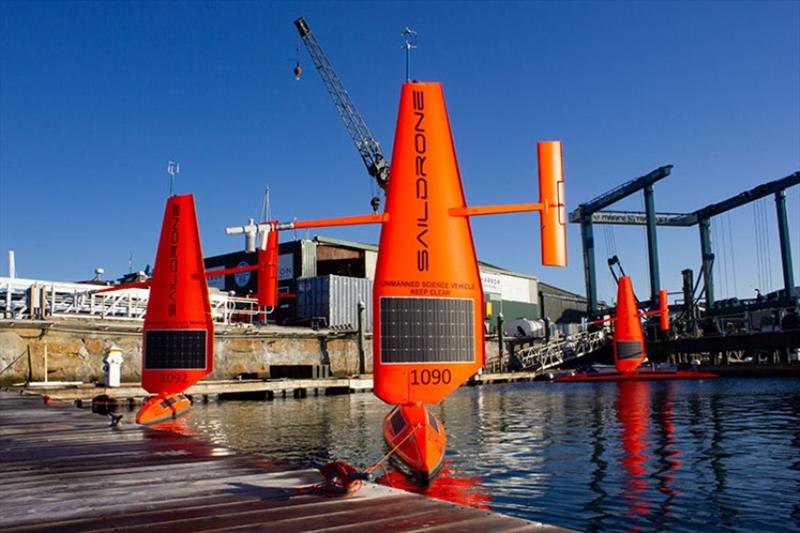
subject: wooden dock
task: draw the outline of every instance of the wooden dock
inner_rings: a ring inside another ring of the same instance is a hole
[[[111,428],[107,418],[68,406],[43,406],[41,399],[0,392],[0,482],[3,490],[0,506],[0,531],[141,531],[154,532],[252,530],[279,531],[418,531],[559,531],[558,528],[433,499],[369,482],[354,496],[327,496],[307,489],[322,480],[316,471],[217,446],[191,435],[143,427],[131,423]]]
[[[261,379],[241,380],[202,380],[191,387],[185,392],[195,402],[206,402],[221,399],[259,399],[272,400],[278,398],[301,398],[312,396],[371,392],[373,388],[373,380],[371,374],[348,378],[288,379],[265,380]],[[57,400],[76,402],[81,405],[101,396],[125,403],[135,404],[139,403],[150,394],[142,388],[139,383],[124,383],[119,387],[112,388],[90,384],[71,385],[39,383],[9,387],[12,392],[20,392],[27,395],[48,396]],[[475,376],[467,385],[482,385],[487,384],[534,381],[542,372],[515,372],[511,373],[485,373]]]

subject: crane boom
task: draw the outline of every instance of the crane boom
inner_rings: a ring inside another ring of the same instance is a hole
[[[311,30],[306,21],[302,17],[293,21],[317,69],[334,104],[370,175],[374,177],[381,188],[385,190],[389,180],[389,165],[381,150],[379,143],[373,136],[365,122]]]

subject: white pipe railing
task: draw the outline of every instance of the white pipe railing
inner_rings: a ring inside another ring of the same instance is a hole
[[[105,293],[97,293],[106,285],[59,282],[19,278],[0,277],[0,318],[21,320],[34,318],[57,317],[90,317],[105,320],[143,320],[145,315],[149,298],[149,288],[134,288]],[[218,323],[229,324],[233,322],[252,322],[259,313],[256,300],[212,292],[209,293],[213,321]]]

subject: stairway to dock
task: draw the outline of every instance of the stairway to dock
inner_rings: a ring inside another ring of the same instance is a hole
[[[555,527],[437,500],[369,482],[354,496],[327,496],[304,489],[322,481],[317,471],[222,447],[190,434],[154,429],[130,423],[110,428],[108,419],[67,405],[45,406],[40,398],[0,392],[0,482],[4,488],[0,512],[0,531],[91,531],[104,530],[137,531],[224,531],[228,530],[299,531],[477,531],[563,531]]]

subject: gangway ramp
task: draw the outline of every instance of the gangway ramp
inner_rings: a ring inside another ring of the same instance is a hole
[[[597,331],[583,331],[575,335],[560,336],[545,343],[532,346],[513,352],[519,362],[521,370],[538,372],[558,367],[566,363],[571,362],[588,355],[606,346],[610,338],[606,330]]]

